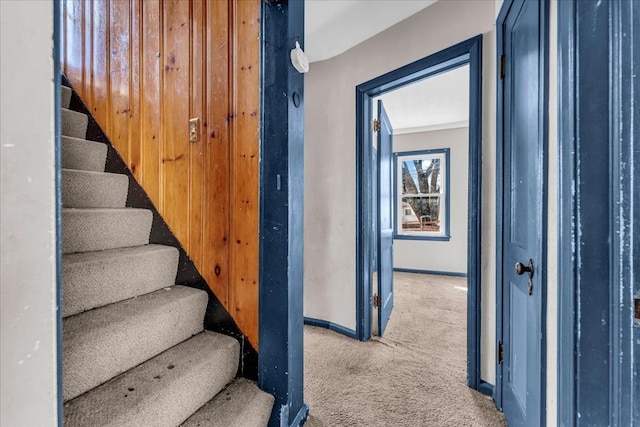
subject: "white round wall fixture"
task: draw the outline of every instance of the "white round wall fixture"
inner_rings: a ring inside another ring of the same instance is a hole
[[[305,73],[309,71],[309,62],[307,56],[301,48],[298,41],[295,42],[296,47],[290,51],[291,60],[292,64],[297,71],[301,73]]]

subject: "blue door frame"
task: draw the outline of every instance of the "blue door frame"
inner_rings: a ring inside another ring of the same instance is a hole
[[[481,387],[480,375],[481,257],[480,249],[481,239],[481,169],[482,135],[481,129],[482,109],[482,36],[480,35],[356,86],[356,233],[356,337],[363,342],[371,338],[372,297],[371,293],[374,252],[372,223],[373,187],[373,170],[371,162],[373,146],[369,130],[373,117],[373,98],[390,91],[467,64],[470,68],[469,143],[469,176],[468,199],[469,203],[467,271],[468,276],[467,323],[467,382],[470,388],[491,391],[491,386]]]
[[[304,77],[291,66],[290,51],[298,41],[304,47],[304,1],[262,1],[261,53],[261,85],[260,234],[259,343],[258,378],[260,387],[276,397],[269,426],[297,426],[304,422],[309,410],[303,399],[303,211],[304,139]]]
[[[582,0],[558,2],[559,98],[559,184],[558,371],[558,425],[565,427],[603,425],[626,427],[640,425],[640,326],[633,326],[633,293],[640,291],[640,234],[637,229],[640,219],[640,113],[640,3],[633,1],[610,1]]]

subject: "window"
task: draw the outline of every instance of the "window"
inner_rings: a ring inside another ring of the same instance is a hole
[[[449,149],[430,150],[395,153],[395,200],[396,206],[395,215],[394,238],[402,239],[449,240]]]

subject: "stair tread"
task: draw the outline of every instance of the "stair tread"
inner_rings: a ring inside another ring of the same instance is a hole
[[[253,382],[240,377],[230,384],[183,423],[181,427],[263,427],[267,426],[273,407],[274,397],[263,391]]]
[[[203,330],[203,321],[208,299],[207,292],[198,289],[177,285],[170,288],[164,289],[89,311],[63,319],[63,366],[64,400],[70,399],[92,388],[137,365],[199,332]]]
[[[62,308],[64,318],[92,309],[174,285],[178,266],[179,254],[177,247],[150,244],[149,245],[67,254],[62,256],[63,278]]]
[[[66,403],[64,410],[64,423],[65,427],[76,426],[169,426],[174,427],[182,422],[219,392],[234,377],[237,370],[240,346],[236,340],[227,336],[211,332],[202,332],[111,380]]]
[[[85,208],[124,208],[126,204],[129,185],[129,177],[124,174],[68,169],[62,169],[62,201],[64,207]]]
[[[147,245],[132,247],[111,249],[78,253],[67,254],[63,255],[63,264],[69,264],[82,263],[96,261],[101,261],[139,255],[164,251],[176,251],[177,249],[171,246],[155,244],[149,244]]]
[[[62,167],[67,169],[97,171],[104,171],[108,152],[108,146],[103,143],[67,136],[62,136],[61,140],[62,144]]]

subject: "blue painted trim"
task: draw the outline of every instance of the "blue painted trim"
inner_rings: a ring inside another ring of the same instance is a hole
[[[432,241],[446,241],[444,242],[450,241],[451,237],[450,235],[432,236],[405,235],[400,234],[398,235],[394,235],[393,238],[395,240],[409,240]]]
[[[559,98],[559,164],[560,168],[558,242],[559,261],[558,296],[558,424],[564,427],[588,425],[640,426],[640,369],[634,340],[640,339],[640,329],[632,326],[631,306],[634,290],[640,290],[639,232],[634,231],[640,219],[639,204],[640,196],[635,185],[640,182],[638,133],[640,118],[633,105],[640,105],[640,59],[638,33],[640,26],[640,8],[637,2],[609,2],[558,2]]]
[[[268,426],[291,425],[300,412],[304,413],[306,405],[303,398],[303,263],[304,135],[304,76],[294,69],[290,61],[290,52],[297,40],[304,48],[304,1],[289,2],[261,2],[261,120],[260,198],[259,331],[258,383],[261,388],[275,396],[275,403]],[[292,94],[298,92],[301,103],[295,107]],[[280,420],[282,406],[286,408],[287,419]]]
[[[494,395],[494,385],[491,384],[482,380],[481,379],[480,384],[478,390],[481,393],[488,396],[493,397]]]
[[[501,287],[497,284],[502,284],[503,278],[502,269],[498,267],[498,262],[503,259],[503,220],[502,216],[503,208],[503,199],[499,195],[503,193],[504,177],[504,157],[502,149],[496,149],[496,346],[495,369],[496,383],[494,389],[494,400],[498,409],[502,410],[502,365],[498,363],[497,350],[498,342],[502,341],[503,337],[502,318],[502,308],[503,300]],[[496,22],[496,29],[497,33],[496,42],[497,46],[496,67],[496,126],[497,147],[502,147],[503,117],[499,112],[503,110],[503,87],[498,74],[501,66],[500,61],[501,56],[505,54],[503,44],[499,41],[504,39],[504,25],[507,13],[515,0],[506,0],[502,6]]]
[[[457,272],[438,271],[430,270],[413,269],[405,268],[394,268],[393,270],[397,272],[413,273],[417,274],[440,275],[446,276],[463,277],[467,277],[467,273]]]
[[[478,388],[480,380],[481,270],[481,205],[482,125],[482,34],[472,38],[364,83],[356,87],[356,257],[356,330],[359,341],[371,338],[371,322],[372,250],[372,170],[371,159],[372,143],[369,128],[372,118],[372,98],[384,93],[467,64],[470,68],[469,136],[468,241],[467,265],[468,283],[467,326],[467,384],[474,389]]]
[[[353,339],[357,339],[356,331],[345,327],[335,323],[324,320],[313,318],[308,317],[304,317],[304,324],[306,325],[324,328],[328,329],[346,336]]]
[[[449,241],[451,237],[450,226],[450,148],[443,148],[441,149],[435,149],[412,151],[398,152],[394,152],[393,157],[393,186],[394,184],[393,193],[394,206],[393,225],[394,233],[393,238],[396,240],[420,240],[443,241]],[[429,155],[431,154],[443,155],[444,159],[445,177],[445,226],[444,234],[436,236],[424,235],[411,235],[398,233],[398,202],[400,198],[399,191],[398,168],[398,161],[400,157]]]
[[[53,54],[54,110],[54,138],[55,202],[55,223],[56,281],[56,367],[57,389],[57,426],[63,426],[63,387],[62,364],[62,291],[62,216],[61,139],[61,76],[62,72],[61,61],[61,2],[55,1],[53,5]]]
[[[541,258],[537,270],[541,277],[541,298],[540,302],[541,328],[541,362],[540,377],[541,384],[540,407],[540,425],[546,425],[546,370],[547,362],[546,358],[547,338],[546,316],[547,296],[547,253],[548,203],[546,198],[548,183],[548,113],[549,72],[548,68],[549,46],[549,20],[550,0],[538,0],[541,8],[540,32],[541,36],[540,70],[541,82],[540,88],[541,94],[540,102],[538,106],[539,116],[542,122],[541,133],[543,140],[542,192],[543,196],[542,219],[542,233],[537,243]],[[502,324],[503,314],[502,308],[503,302],[503,290],[501,285],[503,281],[502,267],[504,258],[503,241],[504,237],[503,204],[505,178],[504,173],[504,126],[502,113],[504,106],[503,100],[504,92],[498,70],[496,74],[497,96],[496,133],[496,287],[496,341],[504,341]],[[513,0],[505,0],[502,6],[496,23],[497,33],[496,41],[497,45],[496,70],[500,69],[500,58],[505,52],[505,47],[502,42],[505,36],[505,26],[506,18],[511,8],[517,1]],[[498,408],[502,411],[503,377],[502,365],[496,357],[495,363],[496,369],[496,381],[494,399]]]
[[[297,427],[302,426],[307,419],[309,414],[309,407],[306,403],[300,409],[289,426],[292,427]]]

